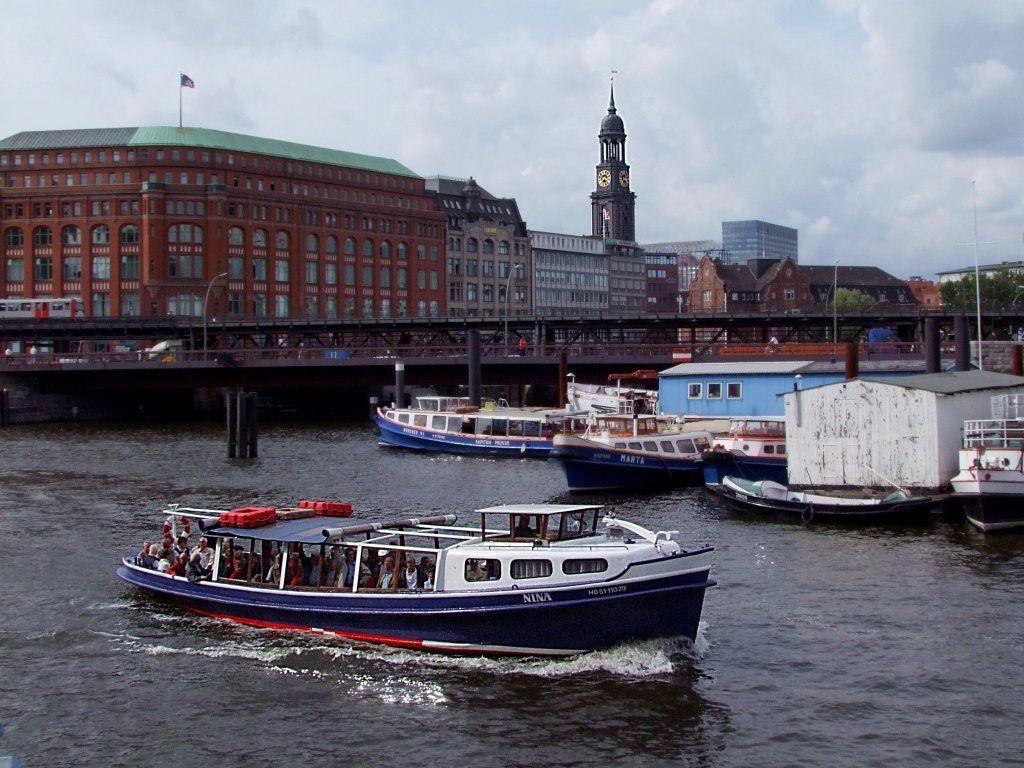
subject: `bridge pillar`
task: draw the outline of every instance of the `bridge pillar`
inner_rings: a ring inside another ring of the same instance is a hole
[[[480,332],[474,329],[468,331],[467,337],[468,347],[468,381],[470,404],[477,406],[481,406],[481,359]]]

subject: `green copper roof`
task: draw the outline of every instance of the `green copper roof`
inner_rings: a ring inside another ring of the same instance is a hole
[[[0,140],[0,150],[35,150],[122,146],[173,146],[212,149],[259,154],[360,169],[415,178],[421,178],[404,165],[392,159],[202,128],[186,127],[155,127],[89,129],[23,132]]]

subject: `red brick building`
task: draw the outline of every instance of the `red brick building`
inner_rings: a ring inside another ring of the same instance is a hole
[[[209,296],[208,315],[327,318],[444,315],[444,221],[422,178],[392,159],[199,128],[149,127],[25,132],[0,140],[0,290],[2,297],[81,297],[90,316],[171,315],[201,316]]]

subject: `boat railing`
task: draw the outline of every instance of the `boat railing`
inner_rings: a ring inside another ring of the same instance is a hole
[[[1024,419],[987,419],[985,420],[968,420],[964,422],[964,448],[1024,448]]]

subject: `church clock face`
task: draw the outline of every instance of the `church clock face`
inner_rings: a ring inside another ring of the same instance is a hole
[[[625,170],[621,170],[619,174],[618,178],[620,186],[628,188],[629,186],[629,173]]]
[[[599,171],[598,170],[597,179],[598,186],[603,187],[607,187],[610,185],[612,176],[611,177],[611,172],[607,169],[603,169]]]

